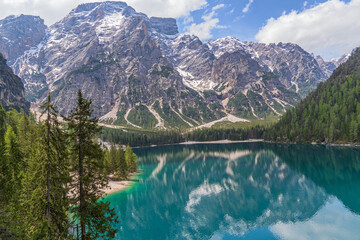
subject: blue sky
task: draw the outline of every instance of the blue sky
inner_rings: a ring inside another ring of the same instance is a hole
[[[250,1],[246,0],[207,0],[208,4],[204,7],[202,9],[196,10],[190,13],[194,20],[194,23],[198,24],[204,21],[201,17],[211,11],[212,7],[222,4],[225,6],[216,11],[219,24],[225,28],[215,28],[211,30],[212,38],[218,38],[226,36],[233,36],[241,40],[248,41],[254,41],[257,33],[266,23],[268,19],[280,17],[284,12],[288,13],[293,10],[300,11],[320,3],[326,2],[326,0],[317,0],[319,1],[310,0],[306,1],[302,0],[254,0],[249,6],[247,12],[243,12],[243,11]],[[179,30],[182,32],[187,32],[186,26],[189,24],[184,24],[185,17],[178,18],[178,19]]]
[[[360,0],[122,0],[137,10],[151,16],[176,18],[180,32],[197,35],[202,41],[228,36],[232,36],[244,41],[253,41],[266,43],[289,42],[298,44],[309,52],[320,55],[325,59],[337,58],[352,51],[356,47],[360,47]],[[61,19],[80,3],[93,2],[89,0],[0,0],[0,19],[12,14],[29,14],[42,17],[48,26]],[[105,0],[92,0],[96,2]]]
[[[257,41],[266,43],[277,42],[290,42],[297,43],[306,50],[316,55],[320,55],[327,60],[333,58],[337,58],[344,54],[350,53],[354,47],[360,47],[360,25],[358,20],[360,12],[360,0],[290,0],[286,1],[280,0],[208,0],[206,5],[201,8],[190,12],[188,16],[183,16],[178,18],[179,31],[192,33],[204,40],[220,38],[227,36],[232,36],[244,41]]]

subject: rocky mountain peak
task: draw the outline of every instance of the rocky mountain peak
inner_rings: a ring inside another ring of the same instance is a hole
[[[233,37],[227,37],[203,43],[197,36],[186,34],[178,34],[176,19],[151,17],[138,13],[124,2],[100,2],[93,3],[81,4],[61,20],[50,27],[41,43],[23,53],[12,66],[15,72],[21,76],[25,85],[27,99],[37,104],[41,103],[47,92],[51,92],[55,103],[63,114],[69,113],[76,101],[76,93],[79,88],[84,92],[84,96],[93,100],[94,114],[104,121],[124,125],[152,127],[190,127],[232,115],[247,118],[261,118],[282,114],[290,107],[294,106],[330,74],[325,63],[321,65],[313,56],[295,44],[287,43],[267,44],[241,41]]]
[[[351,54],[346,54],[342,55],[342,56],[338,58],[332,59],[329,61],[331,62],[337,67],[338,67],[343,63],[344,63],[350,58]]]
[[[71,11],[69,15],[80,14],[88,14],[95,11],[100,9],[109,15],[115,12],[123,11],[126,10],[133,13],[137,13],[136,12],[132,7],[128,6],[125,2],[117,1],[107,1],[103,2],[98,2],[86,3],[78,5],[76,8]]]
[[[38,45],[42,40],[45,36],[45,34],[47,27],[44,23],[44,20],[39,17],[35,16],[25,15],[20,15],[16,16],[12,15],[0,21],[0,51],[8,61],[11,66],[18,57],[19,57],[27,50]]]
[[[151,25],[154,30],[159,33],[161,33],[167,35],[175,35],[179,33],[178,31],[178,27],[176,21],[176,19],[172,18],[167,18],[151,17],[150,20]]]

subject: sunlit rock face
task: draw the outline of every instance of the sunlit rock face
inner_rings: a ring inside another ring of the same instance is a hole
[[[34,47],[38,46],[45,38],[46,25],[44,24],[44,20],[39,17],[35,16],[25,15],[21,15],[15,16],[13,15],[1,20],[0,21],[0,52],[4,57],[7,61],[8,65],[12,65],[19,57],[23,55],[25,51],[29,50]]]
[[[285,43],[273,44],[264,44],[240,41],[236,38],[228,37],[206,42],[193,35],[179,34],[175,19],[151,17],[139,13],[123,2],[82,3],[61,20],[49,27],[45,26],[43,20],[38,17],[28,16],[12,16],[0,21],[0,49],[8,60],[15,73],[21,77],[25,85],[25,95],[28,100],[37,104],[43,101],[48,92],[52,93],[54,101],[61,113],[66,114],[75,106],[77,90],[82,90],[85,97],[93,99],[94,115],[107,122],[124,122],[125,113],[141,105],[148,115],[154,115],[158,122],[164,122],[166,126],[180,126],[188,127],[216,120],[230,114],[245,118],[264,118],[271,115],[281,115],[290,107],[295,105],[320,82],[325,80],[342,60],[329,63],[308,53],[296,44]]]

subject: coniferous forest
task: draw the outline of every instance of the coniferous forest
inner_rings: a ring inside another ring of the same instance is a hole
[[[238,140],[261,139],[265,130],[265,126],[250,126],[252,127],[244,128],[233,127],[219,128],[213,127],[194,130],[192,131],[184,132],[173,130],[150,132],[151,131],[144,132],[136,131],[128,132],[118,129],[104,128],[99,135],[100,138],[105,141],[110,142],[120,143],[137,147],[144,146],[157,145],[174,144],[189,141],[214,141],[227,139],[228,140]]]
[[[356,48],[353,52],[349,60],[338,67],[327,81],[318,85],[317,89],[313,92],[294,108],[290,110],[282,116],[279,122],[265,132],[264,137],[267,140],[291,142],[314,142],[337,143],[360,143],[360,137],[360,48]]]
[[[124,151],[113,146],[109,150],[103,150],[96,140],[96,135],[100,130],[97,123],[99,119],[91,117],[91,100],[84,99],[80,90],[78,94],[77,105],[68,117],[63,117],[64,122],[58,122],[59,115],[51,100],[50,95],[41,107],[42,111],[41,121],[36,122],[33,116],[11,109],[6,112],[0,105],[0,187],[0,239],[112,239],[117,231],[112,225],[118,221],[115,212],[110,208],[109,203],[102,200],[103,194],[102,190],[107,186],[109,173],[119,179],[126,179],[129,173],[137,172],[137,158],[129,146]]]

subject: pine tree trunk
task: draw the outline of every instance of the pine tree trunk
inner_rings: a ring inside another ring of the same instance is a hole
[[[46,210],[46,219],[48,223],[48,227],[50,227],[50,178],[50,172],[49,174],[50,168],[50,162],[49,164],[50,158],[49,154],[50,148],[50,114],[48,109],[47,124],[47,137],[46,141],[47,153],[47,166],[46,185],[46,203],[47,201]],[[48,237],[50,240],[49,231],[47,229]]]
[[[83,173],[83,165],[82,146],[82,142],[80,138],[79,139],[79,177],[80,203],[80,218],[81,234],[81,238],[82,240],[86,240],[85,223],[84,215],[85,207],[85,199],[83,185],[83,179],[82,181]]]

